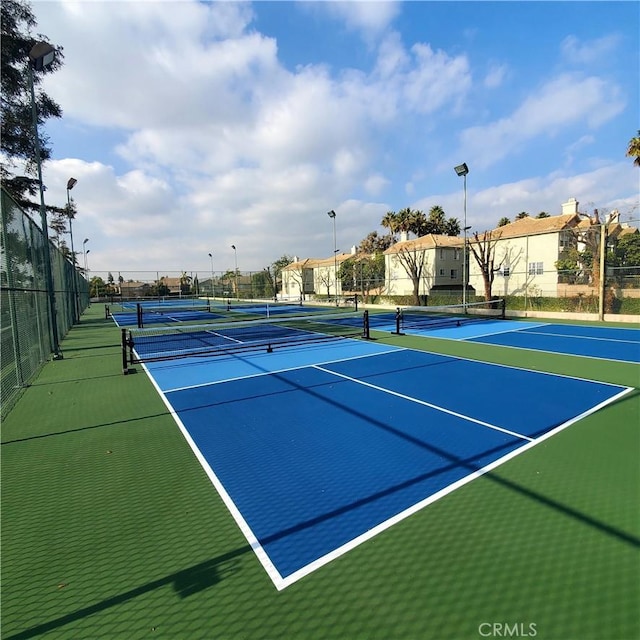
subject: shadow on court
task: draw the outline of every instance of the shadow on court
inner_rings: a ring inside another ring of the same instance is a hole
[[[194,594],[216,585],[224,578],[234,574],[239,570],[239,564],[237,558],[251,551],[251,547],[246,545],[227,553],[135,588],[74,612],[7,637],[5,640],[23,640],[41,635],[75,621],[92,615],[121,604],[154,590],[171,585],[181,599]]]

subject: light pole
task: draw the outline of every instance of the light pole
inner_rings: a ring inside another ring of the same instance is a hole
[[[90,249],[87,249],[84,256],[85,268],[85,277],[87,278],[89,293],[89,303],[90,305],[91,293],[91,287],[89,277],[88,256],[89,252],[90,254]]]
[[[212,253],[208,253],[209,257],[210,257],[211,267],[211,295],[212,299],[215,298],[214,281],[213,259],[213,257]]]
[[[231,245],[231,247],[234,251],[235,263],[235,281],[236,297],[239,301],[238,277],[237,256],[237,252],[236,247],[235,245]]]
[[[52,274],[46,208],[44,198],[44,187],[42,179],[42,168],[40,142],[38,130],[38,121],[34,83],[34,71],[42,71],[52,64],[55,59],[56,52],[53,46],[45,42],[37,42],[29,52],[29,82],[30,86],[32,119],[34,138],[34,146],[40,195],[40,214],[43,237],[43,252],[46,284],[48,293],[53,359],[63,359],[59,346],[55,293]]]
[[[73,280],[72,287],[73,285],[74,308],[74,322],[79,321],[80,315],[76,277],[76,260],[74,248],[72,226],[73,212],[71,207],[70,190],[74,187],[77,182],[77,180],[73,177],[68,180],[66,189],[67,197],[67,213],[69,220],[69,227],[71,246],[71,252],[73,271]]]
[[[83,264],[85,272],[86,275],[86,244],[89,240],[89,238],[85,238],[83,242]]]
[[[463,227],[464,237],[463,260],[463,309],[466,314],[467,296],[467,231],[469,228],[466,223],[467,221],[467,179],[466,177],[469,172],[468,166],[464,163],[453,168],[458,176],[462,176],[464,181],[464,216]]]
[[[334,276],[335,298],[335,303],[336,307],[339,306],[338,297],[338,291],[337,268],[337,258],[336,235],[336,213],[333,209],[326,214],[333,220],[333,224],[334,256]]]

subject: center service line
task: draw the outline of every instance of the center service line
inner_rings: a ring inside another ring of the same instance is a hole
[[[533,443],[534,439],[524,435],[480,420],[445,408],[389,389],[382,387],[342,374],[330,370],[314,364],[313,367],[319,370],[374,389],[431,408],[436,410],[491,429],[496,430]]]

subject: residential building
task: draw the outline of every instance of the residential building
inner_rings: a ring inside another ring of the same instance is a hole
[[[459,237],[430,234],[411,240],[402,240],[392,246],[384,252],[386,281],[385,294],[395,296],[408,296],[413,294],[415,290],[414,279],[418,282],[418,296],[430,295],[433,290],[461,290],[463,283],[463,259],[464,239]]]
[[[543,218],[525,217],[469,239],[470,252],[469,265],[469,283],[479,295],[484,295],[484,280],[480,266],[474,255],[473,248],[479,253],[484,245],[485,251],[492,252],[494,278],[491,295],[502,297],[509,295],[540,295],[553,297],[571,295],[556,266],[558,261],[568,256],[571,249],[584,250],[588,228],[599,225],[601,221],[596,216],[592,217],[579,213],[577,200],[572,198],[562,204],[562,214]],[[613,212],[606,221],[608,240],[613,241],[625,234],[638,231],[618,222],[617,212]],[[592,274],[587,274],[581,284],[588,288],[592,281]]]

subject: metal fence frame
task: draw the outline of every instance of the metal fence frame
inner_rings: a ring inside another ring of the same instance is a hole
[[[49,249],[54,292],[48,291],[44,259],[44,235],[42,230],[26,212],[20,208],[3,188],[0,194],[0,211],[2,223],[0,273],[0,411],[3,418],[10,411],[21,392],[35,376],[44,362],[52,356],[54,349],[50,308],[51,294],[55,295],[58,344],[73,325],[77,308],[81,313],[89,303],[88,283],[78,267],[73,265],[51,241]]]

